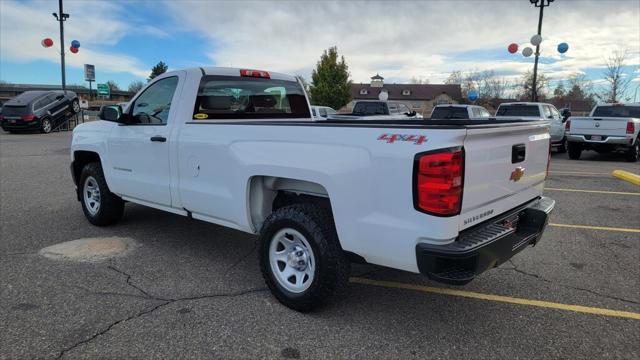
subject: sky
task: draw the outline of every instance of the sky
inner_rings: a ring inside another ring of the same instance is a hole
[[[537,30],[538,10],[526,0],[335,1],[194,1],[180,0],[132,1],[64,0],[64,12],[71,14],[65,25],[67,84],[84,84],[83,63],[95,64],[97,82],[114,81],[123,89],[135,80],[144,81],[157,61],[164,61],[172,69],[203,66],[227,66],[269,70],[301,75],[307,79],[325,49],[335,45],[345,58],[354,82],[369,82],[372,75],[381,74],[387,83],[405,83],[414,78],[440,84],[454,70],[491,70],[508,78],[518,77],[533,66],[533,58],[506,52],[510,42],[525,48]],[[600,85],[605,58],[614,51],[625,47],[628,51],[627,72],[635,79],[629,91],[640,91],[640,0],[557,0],[545,9],[542,33],[540,71],[556,83],[578,72]],[[60,42],[58,24],[50,13],[57,12],[57,1],[0,0],[0,80],[13,83],[58,84],[60,80]],[[67,51],[73,39],[81,42],[80,50],[76,55]],[[555,48],[561,41],[569,44],[569,52],[560,55]],[[46,36],[54,40],[53,48],[43,48],[40,43]]]

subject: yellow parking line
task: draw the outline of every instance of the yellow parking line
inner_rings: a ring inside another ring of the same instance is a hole
[[[614,170],[612,173],[613,176],[621,179],[631,183],[635,185],[640,185],[640,175],[639,175],[629,172],[621,170]]]
[[[590,190],[575,189],[557,188],[549,188],[545,187],[544,190],[555,191],[574,192],[595,193],[603,194],[620,195],[636,196],[640,196],[640,192],[620,192],[612,191]]]
[[[579,225],[565,224],[549,223],[549,226],[559,227],[572,228],[586,229],[593,230],[601,230],[606,231],[621,232],[640,233],[640,229],[632,228],[627,228],[605,227],[599,226]]]
[[[445,288],[430,287],[421,285],[386,281],[374,280],[363,278],[354,277],[350,278],[350,282],[360,284],[399,289],[420,291],[429,293],[491,301],[531,306],[544,308],[561,310],[612,317],[630,318],[631,319],[640,320],[640,313],[629,312],[609,309],[558,303],[497,295],[488,294]]]

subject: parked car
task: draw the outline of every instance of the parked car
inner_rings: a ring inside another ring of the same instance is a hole
[[[394,119],[398,120],[407,119],[418,119],[423,117],[412,110],[405,104],[400,102],[392,101],[368,100],[361,100],[355,102],[352,113],[348,114],[337,114],[328,116],[328,119],[335,120],[377,120]]]
[[[9,132],[28,130],[38,130],[43,133],[49,133],[68,118],[67,117],[70,113],[74,114],[80,111],[79,101],[76,93],[69,91],[65,91],[27,91],[6,102],[0,115],[0,121],[2,129]]]
[[[209,67],[168,72],[153,79],[147,88],[135,96],[125,112],[118,105],[103,108],[102,120],[81,124],[74,129],[71,146],[71,170],[83,212],[90,223],[100,226],[114,224],[121,218],[126,201],[259,235],[260,269],[269,288],[279,301],[296,310],[307,311],[325,302],[349,277],[350,261],[375,264],[422,274],[434,280],[452,284],[465,284],[540,240],[555,201],[542,196],[548,165],[548,121],[485,121],[443,120],[400,122],[393,118],[371,122],[358,120],[314,121],[304,88],[293,76],[267,71]]]
[[[550,131],[552,147],[556,148],[561,153],[567,152],[567,140],[565,134],[565,128],[564,124],[571,113],[566,111],[562,114],[558,111],[554,105],[546,103],[526,102],[513,102],[511,103],[504,103],[499,105],[496,111],[496,119],[515,117],[519,117],[524,120],[531,120],[542,119],[550,122]]]
[[[491,115],[484,107],[475,105],[453,104],[441,104],[434,107],[430,116],[431,119],[487,119],[491,117]]]
[[[311,108],[313,118],[317,120],[326,120],[330,114],[331,115],[335,114],[338,112],[336,110],[330,107],[324,106],[320,106],[312,105]]]
[[[640,126],[640,103],[631,103],[627,104],[615,103],[613,104],[603,104],[595,106],[588,117],[570,117],[566,123],[566,127],[570,159],[579,160],[582,150],[594,150],[600,153],[619,152],[623,153],[627,161],[636,162],[640,157],[640,142],[639,138]]]

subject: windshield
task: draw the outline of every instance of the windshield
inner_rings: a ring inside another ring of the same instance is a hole
[[[468,112],[466,108],[458,107],[436,107],[433,111],[431,115],[431,119],[469,119]]]
[[[194,111],[193,119],[197,120],[214,119],[258,119],[281,118],[311,118],[309,107],[303,89],[297,82],[271,79],[228,76],[203,76],[199,88]]]
[[[593,114],[593,117],[609,117],[640,118],[640,106],[597,106]]]
[[[5,105],[2,109],[1,114],[4,116],[20,116],[22,115],[27,114],[27,107],[25,106],[17,106]]]
[[[381,102],[357,102],[353,110],[353,114],[356,115],[366,116],[367,115],[388,115],[387,107]]]
[[[496,116],[526,116],[541,117],[538,105],[507,105],[505,106],[500,106],[497,112]]]

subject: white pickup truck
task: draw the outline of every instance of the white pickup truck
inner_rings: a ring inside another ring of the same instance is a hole
[[[370,263],[423,274],[436,281],[464,285],[483,272],[501,264],[541,238],[555,201],[542,196],[549,160],[548,123],[540,121],[470,120],[313,121],[305,89],[293,76],[263,71],[226,68],[199,68],[168,72],[154,79],[132,99],[124,113],[118,106],[102,108],[101,119],[74,128],[71,150],[71,170],[83,212],[90,223],[101,226],[114,224],[121,218],[126,201],[260,235],[259,258],[265,281],[279,301],[294,309],[305,312],[325,302],[349,277],[350,262]]]
[[[592,110],[589,117],[572,117],[565,123],[568,143],[569,157],[575,160],[579,159],[583,150],[594,150],[600,153],[616,152],[623,152],[627,161],[636,162],[640,156],[640,143],[639,139],[640,125],[640,103],[626,104],[614,103],[616,104],[603,104],[595,106]]]

